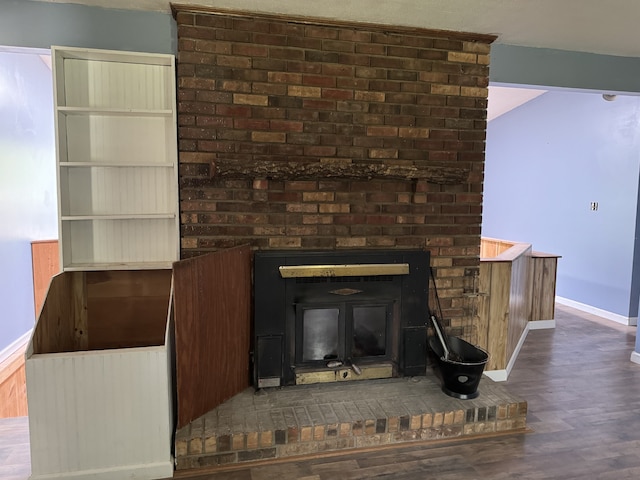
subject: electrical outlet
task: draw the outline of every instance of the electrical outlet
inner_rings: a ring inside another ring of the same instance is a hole
[[[599,210],[598,209],[598,202],[591,202],[590,205],[590,210],[595,211]]]

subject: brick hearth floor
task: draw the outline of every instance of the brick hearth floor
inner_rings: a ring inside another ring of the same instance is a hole
[[[176,432],[176,466],[178,470],[217,466],[330,452],[339,450],[365,448],[418,441],[447,439],[492,433],[526,431],[527,402],[511,394],[502,386],[483,375],[478,388],[480,395],[475,399],[461,400],[447,396],[441,391],[439,379],[433,375],[419,377],[358,381],[264,389],[256,393],[251,387]]]

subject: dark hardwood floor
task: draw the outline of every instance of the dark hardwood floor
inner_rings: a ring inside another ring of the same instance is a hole
[[[31,471],[30,464],[29,439],[28,424],[27,417],[10,418],[0,419],[0,479],[5,480],[27,480]]]
[[[474,440],[414,444],[402,447],[391,447],[291,461],[259,464],[226,470],[176,474],[176,478],[195,480],[331,480],[378,479],[382,480],[515,479],[640,479],[640,366],[629,361],[635,342],[636,327],[626,327],[559,305],[556,311],[556,329],[530,331],[508,381],[504,384],[512,392],[525,398],[529,403],[528,423],[531,433],[478,438]],[[27,433],[24,419],[0,421],[0,479],[27,480],[29,473]]]

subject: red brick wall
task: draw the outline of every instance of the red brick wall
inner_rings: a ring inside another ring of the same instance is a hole
[[[326,24],[264,16],[235,15],[181,10],[176,12],[178,31],[178,102],[182,256],[186,257],[245,243],[261,249],[425,248],[431,250],[442,304],[453,325],[464,326],[472,312],[462,293],[471,286],[479,261],[490,37],[368,25]],[[332,164],[370,162],[394,165],[464,169],[464,180],[335,178],[272,179],[260,174],[228,179],[217,174],[215,166],[226,162],[322,162],[329,172]]]

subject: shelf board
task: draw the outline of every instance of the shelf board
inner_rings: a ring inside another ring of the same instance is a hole
[[[73,168],[77,167],[92,168],[98,167],[99,168],[109,168],[113,167],[120,168],[138,167],[149,168],[175,168],[175,163],[168,162],[164,163],[156,162],[157,163],[147,162],[132,162],[128,163],[120,162],[87,162],[60,162],[59,167],[68,167]]]
[[[89,271],[112,270],[132,270],[155,269],[171,269],[173,265],[173,261],[164,261],[162,262],[138,262],[132,263],[116,262],[94,263],[75,263],[63,266],[64,271]]]
[[[158,219],[160,220],[165,219],[173,219],[177,216],[173,213],[156,213],[134,214],[130,214],[122,213],[124,214],[94,215],[89,214],[87,215],[61,215],[61,221],[97,221],[124,220]]]
[[[104,62],[129,63],[153,65],[172,67],[174,59],[173,55],[139,52],[128,52],[122,51],[93,49],[80,47],[52,46],[51,49],[56,55],[63,59],[73,59]]]
[[[145,109],[110,108],[104,107],[85,107],[59,106],[56,109],[58,113],[69,115],[92,115],[111,116],[156,117],[172,117],[174,112],[170,109],[153,110]]]

